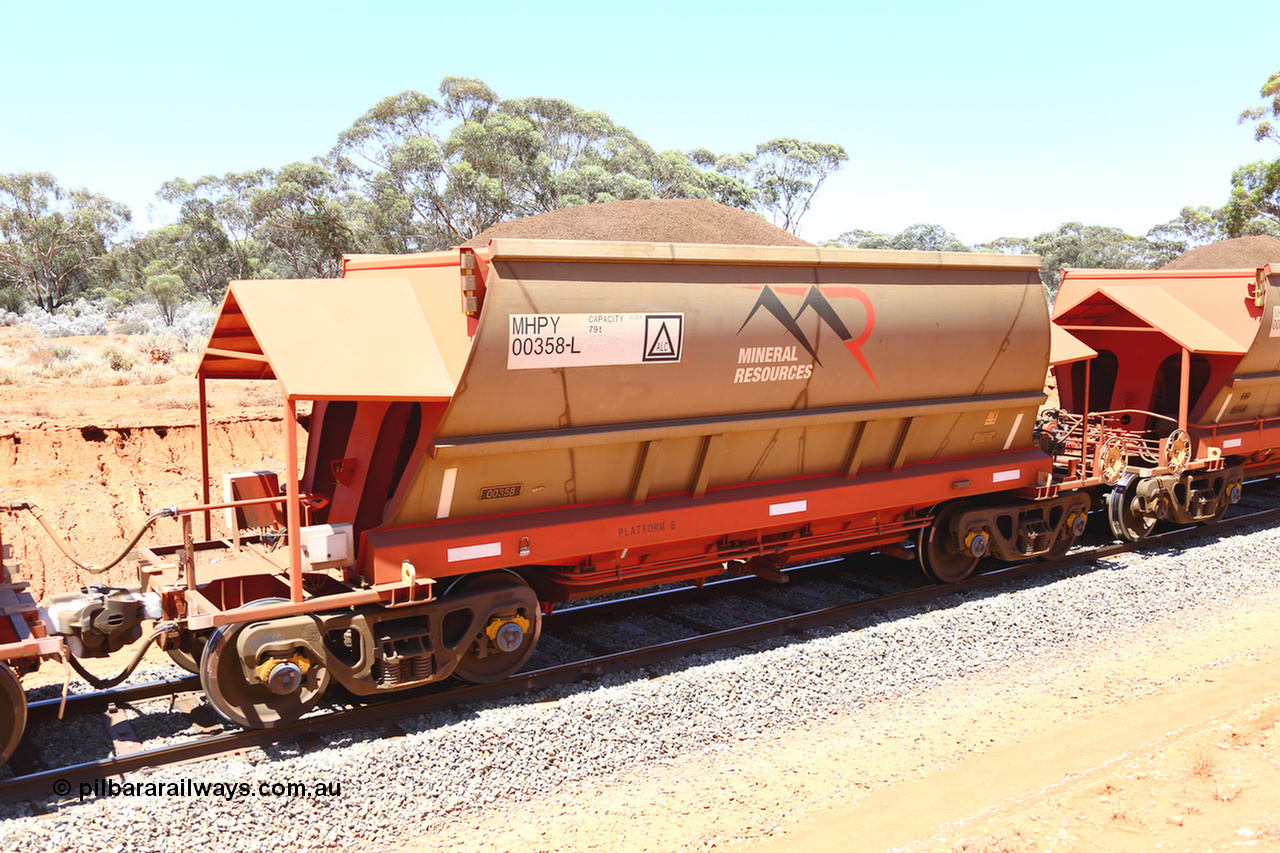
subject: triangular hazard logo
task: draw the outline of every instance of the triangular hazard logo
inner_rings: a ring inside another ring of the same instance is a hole
[[[641,360],[649,363],[656,362],[680,362],[681,355],[683,315],[679,314],[645,315],[645,334]]]
[[[649,350],[646,354],[646,358],[669,357],[674,355],[675,350],[666,323],[663,322],[654,338],[653,342]]]

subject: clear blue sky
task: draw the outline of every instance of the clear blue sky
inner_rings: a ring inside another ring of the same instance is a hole
[[[1250,127],[1235,125],[1239,110],[1259,104],[1258,88],[1279,67],[1277,0],[1041,3],[1029,2],[743,2],[547,3],[325,2],[115,3],[0,0],[0,171],[49,170],[65,186],[84,186],[131,205],[138,227],[151,227],[146,210],[162,181],[304,161],[331,149],[338,133],[382,97],[410,88],[433,94],[445,75],[480,77],[503,97],[552,96],[603,111],[658,149],[745,151],[776,135],[840,143],[851,157],[803,221],[801,235],[816,242],[855,227],[893,233],[914,222],[940,223],[968,242],[1034,234],[1073,219],[1142,233],[1188,204],[1220,206],[1227,198],[1231,171],[1244,162],[1280,156],[1277,146],[1253,142]]]

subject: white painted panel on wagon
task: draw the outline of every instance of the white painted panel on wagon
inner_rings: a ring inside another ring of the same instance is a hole
[[[807,500],[794,501],[769,505],[769,516],[775,516],[799,513],[807,510]]]
[[[1011,481],[1019,479],[1020,475],[1020,469],[1012,469],[1012,470],[993,472],[993,483],[997,483]]]
[[[615,365],[656,364],[681,361],[684,313],[616,314],[510,314],[508,320],[507,369],[537,369]]]
[[[456,562],[498,556],[502,553],[501,542],[493,542],[476,545],[453,548],[448,549],[447,554],[448,562]]]
[[[1242,445],[1242,438],[1235,438],[1233,439],[1227,439],[1222,442],[1222,449],[1238,447]]]
[[[1233,397],[1233,393],[1229,393],[1227,397],[1214,420],[1215,423],[1219,422],[1228,405],[1229,405]]]
[[[438,504],[437,519],[449,518],[451,510],[451,504],[455,486],[457,470],[456,468],[446,468],[443,474],[441,492]]]
[[[1011,446],[1016,436],[1019,427],[1023,419],[1023,413],[1020,412],[1016,417],[1007,439],[1004,445],[1004,449],[1008,450]]]

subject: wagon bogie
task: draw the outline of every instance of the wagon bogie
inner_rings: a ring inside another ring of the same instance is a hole
[[[981,559],[989,555],[1006,562],[1065,553],[1084,531],[1090,504],[1088,493],[1069,492],[1039,500],[1019,498],[989,500],[977,505],[964,501],[952,501],[934,509],[932,521],[917,534],[918,559],[926,574],[934,580],[953,583],[964,579],[974,570]]]
[[[1222,518],[1226,511],[1242,498],[1244,467],[1234,466],[1229,468],[1147,477],[1130,473],[1107,494],[1106,501],[1109,525],[1115,537],[1129,541],[1137,541],[1147,536],[1157,523],[1165,520],[1181,524],[1211,523]]]
[[[314,615],[287,619],[265,619],[261,621],[240,621],[220,626],[210,637],[200,663],[201,685],[213,708],[228,721],[251,728],[271,728],[295,721],[319,702],[328,686],[330,675],[322,654],[317,654],[319,636]],[[284,601],[279,599],[265,599],[244,605],[244,612]]]

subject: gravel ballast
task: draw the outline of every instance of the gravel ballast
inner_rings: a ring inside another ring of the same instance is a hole
[[[195,781],[228,785],[234,796],[173,794],[101,797],[78,803],[41,805],[51,813],[35,817],[29,804],[0,807],[0,848],[15,850],[307,850],[357,847],[378,849],[445,823],[463,819],[475,809],[547,795],[592,778],[614,778],[651,766],[837,720],[856,729],[878,703],[950,684],[974,672],[991,673],[1017,661],[1063,659],[1114,646],[1155,621],[1174,618],[1187,628],[1245,596],[1275,590],[1280,583],[1280,530],[1255,528],[1185,546],[1102,560],[988,593],[974,594],[822,631],[812,641],[772,641],[751,652],[735,649],[582,685],[401,721],[402,737],[386,738],[379,732],[357,732],[307,753],[292,745],[251,752],[249,756],[131,775],[125,781],[183,786]],[[295,797],[258,793],[260,785],[338,783],[338,795]]]

